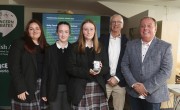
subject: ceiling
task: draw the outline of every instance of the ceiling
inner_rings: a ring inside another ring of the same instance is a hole
[[[52,9],[69,10],[81,10],[89,12],[96,12],[97,14],[104,15],[111,15],[117,12],[113,11],[115,10],[109,9],[109,8],[105,6],[98,2],[113,2],[122,3],[137,4],[157,6],[161,6],[176,7],[180,8],[180,0],[12,0],[15,2],[19,4],[21,4],[25,6],[25,7],[36,8],[48,8]]]

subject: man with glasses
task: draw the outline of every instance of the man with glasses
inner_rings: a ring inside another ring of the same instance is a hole
[[[113,99],[113,104],[114,110],[123,110],[125,101],[125,93],[126,95],[125,87],[126,83],[124,78],[121,72],[121,62],[126,46],[126,44],[128,40],[124,35],[122,35],[121,31],[123,27],[124,23],[123,18],[122,16],[118,14],[114,14],[110,19],[110,33],[107,35],[101,36],[100,39],[101,42],[104,46],[108,55],[109,61],[110,72],[105,77],[106,82],[107,80],[106,87],[108,100],[109,99],[111,94]]]

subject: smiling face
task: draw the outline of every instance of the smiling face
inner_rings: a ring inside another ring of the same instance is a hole
[[[83,27],[83,34],[86,40],[92,40],[95,34],[95,27],[92,23],[88,22],[84,24]]]
[[[116,15],[112,16],[110,23],[111,32],[117,32],[115,33],[119,32],[120,34],[120,32],[123,27],[124,21],[123,23],[123,18],[119,15]]]
[[[28,30],[29,35],[32,39],[34,41],[38,41],[38,40],[41,35],[41,31],[40,26],[36,23],[34,22],[30,24]]]
[[[143,41],[147,42],[151,41],[154,37],[156,33],[157,29],[157,27],[155,21],[151,18],[147,18],[149,17],[142,19],[140,25],[140,34]]]
[[[57,34],[60,41],[63,42],[68,42],[68,39],[70,35],[70,30],[69,26],[65,24],[62,24],[58,26]]]

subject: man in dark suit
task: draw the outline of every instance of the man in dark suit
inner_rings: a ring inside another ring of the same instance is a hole
[[[110,69],[110,73],[105,76],[106,82],[107,80],[106,87],[108,99],[112,93],[113,101],[113,106],[115,110],[123,110],[124,106],[125,98],[126,90],[125,92],[125,87],[126,83],[124,78],[121,72],[121,62],[126,46],[126,44],[128,40],[125,36],[122,35],[121,31],[123,27],[124,23],[122,15],[116,14],[110,17],[110,33],[107,35],[101,36],[100,39],[101,43],[103,44],[106,50],[106,53],[108,53],[109,63]]]
[[[141,38],[139,39],[134,40],[127,43],[127,47],[121,64],[122,66],[122,71],[128,85],[127,89],[127,93],[131,96],[130,97],[131,110],[160,110],[160,108],[161,102],[169,100],[169,95],[166,81],[170,77],[171,73],[172,65],[172,59],[171,44],[170,44],[155,37],[155,34],[157,30],[157,24],[155,19],[151,17],[145,17],[141,19],[140,24],[140,32]]]

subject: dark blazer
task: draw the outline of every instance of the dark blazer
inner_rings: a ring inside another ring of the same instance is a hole
[[[170,44],[155,37],[154,38],[149,47],[143,62],[142,61],[142,44],[141,39],[139,39],[133,40],[127,43],[127,47],[121,64],[122,66],[122,71],[128,85],[127,88],[127,93],[133,97],[137,97],[140,95],[131,87],[134,83],[138,82],[143,83],[145,87],[149,94],[148,95],[145,99],[146,100],[151,103],[158,103],[163,102],[169,100],[169,94],[167,86],[167,79],[171,76],[172,64],[173,62],[171,48],[171,44]]]
[[[104,82],[103,75],[108,73],[109,71],[109,67],[107,57],[103,48],[99,54],[95,54],[95,59],[93,60],[97,60],[102,62],[102,67],[101,71],[98,75],[94,76],[92,76],[89,74],[89,70],[87,58],[87,53],[81,54],[77,53],[78,44],[76,42],[71,49],[71,51],[68,58],[67,69],[70,79],[68,85],[68,98],[71,103],[75,105],[78,105],[83,96],[85,92],[85,88],[88,81],[90,79],[93,77],[97,80],[97,82],[101,87],[104,92],[105,96],[106,95],[105,80]]]
[[[126,46],[126,44],[128,40],[125,35],[122,35],[121,38],[121,49],[119,57],[117,66],[116,71],[116,76],[120,79],[119,86],[124,87],[126,86],[126,82],[122,74],[121,69],[121,65],[122,57],[123,57]],[[108,50],[109,44],[110,34],[106,35],[101,36],[99,40],[100,40],[100,41],[104,46],[107,54],[108,54]],[[109,72],[108,74],[107,74],[104,76],[106,81],[109,79],[110,79],[111,76]],[[108,56],[108,60],[109,62],[109,58]]]
[[[11,77],[10,88],[10,97],[16,100],[21,102],[25,102],[26,101],[22,101],[17,98],[17,95],[23,92],[27,91],[30,95],[27,97],[30,102],[34,97],[34,94],[36,90],[37,72],[37,64],[35,54],[32,54],[28,52],[24,49],[24,40],[22,39],[17,39],[19,40],[15,40],[12,44],[8,55],[8,64],[9,72]]]
[[[58,87],[58,74],[60,74],[61,73],[59,69],[57,68],[59,68],[58,61],[58,57],[59,57],[57,52],[58,52],[57,48],[56,43],[54,44],[47,49],[46,48],[45,57],[45,63],[44,70],[43,74],[44,74],[42,82],[42,88],[41,93],[42,91],[42,97],[47,97],[48,99],[48,101],[54,101],[56,99]],[[70,47],[71,47],[71,45],[69,42],[67,50],[66,52],[67,52],[68,52]],[[68,81],[68,74],[66,78]],[[68,53],[66,53],[64,53],[66,54]]]

